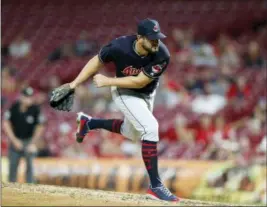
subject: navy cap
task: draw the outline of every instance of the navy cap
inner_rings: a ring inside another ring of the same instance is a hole
[[[33,88],[29,87],[24,87],[26,88],[22,89],[21,94],[28,97],[33,96],[34,92]]]
[[[144,36],[146,36],[148,39],[153,40],[166,38],[166,36],[164,34],[160,32],[160,28],[159,23],[155,20],[147,18],[147,19],[141,21],[138,25],[138,34]]]

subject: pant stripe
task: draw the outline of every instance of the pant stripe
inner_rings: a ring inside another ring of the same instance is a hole
[[[118,89],[116,89],[118,93],[118,95],[120,98],[122,102],[126,108],[133,117],[137,122],[144,130],[144,131],[141,135],[141,139],[143,136],[143,135],[147,133],[145,129],[145,128],[133,114],[129,109],[125,103]]]

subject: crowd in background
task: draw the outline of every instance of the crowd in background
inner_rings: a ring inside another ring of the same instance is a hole
[[[165,41],[172,55],[170,66],[171,70],[167,70],[161,79],[155,102],[155,110],[164,112],[178,108],[182,110],[189,110],[192,115],[197,115],[195,119],[177,111],[174,121],[167,125],[161,124],[159,150],[160,156],[165,158],[202,159],[211,159],[222,160],[234,158],[237,162],[244,163],[255,162],[264,163],[264,156],[266,156],[266,111],[266,93],[257,97],[256,103],[251,112],[235,120],[230,120],[224,115],[218,113],[227,106],[234,108],[241,108],[251,96],[255,85],[247,76],[233,75],[244,68],[262,73],[266,68],[266,53],[259,43],[261,38],[267,35],[266,27],[256,32],[254,39],[246,43],[241,42],[225,34],[220,34],[214,42],[207,41],[203,38],[195,37],[193,28],[185,29],[174,29],[171,37]],[[118,135],[103,131],[94,131],[87,136],[85,145],[74,143],[68,146],[64,145],[65,140],[74,139],[75,128],[69,121],[58,123],[59,138],[58,144],[63,147],[56,154],[45,139],[41,139],[39,149],[39,156],[88,157],[109,156],[126,157],[140,156],[140,148],[138,143],[134,143]],[[112,101],[109,87],[98,89],[89,81],[77,88],[74,106],[74,111],[84,111],[93,115],[100,115],[108,117],[122,117]],[[18,80],[16,74],[19,69],[5,64],[5,57],[18,58],[29,58],[32,52],[30,43],[20,35],[8,46],[3,46],[1,67],[2,79],[2,92],[1,99],[2,107],[9,104],[9,98],[23,86],[28,84],[24,81]],[[76,41],[64,42],[47,56],[47,64],[53,64],[62,58],[83,57],[89,58],[100,50],[97,42],[87,39],[87,35],[84,30]],[[55,75],[46,81],[47,91],[38,91],[35,99],[37,104],[47,107],[47,92],[63,83],[60,77]],[[184,77],[175,76],[176,71],[184,71]],[[109,69],[101,71],[101,73],[110,74]],[[3,148],[5,144],[1,143]]]

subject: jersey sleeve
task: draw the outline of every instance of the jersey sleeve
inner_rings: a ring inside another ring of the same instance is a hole
[[[15,104],[13,104],[8,110],[4,112],[4,117],[3,115],[4,120],[10,120],[12,115],[14,112]]]
[[[3,116],[4,120],[10,120],[11,116],[11,111],[9,108],[8,110],[4,112],[4,118]]]
[[[152,63],[146,66],[142,69],[143,73],[150,78],[154,79],[159,77],[166,69],[169,63],[169,58],[159,61],[152,62]]]
[[[44,124],[46,120],[46,118],[45,117],[41,111],[41,110],[38,106],[36,109],[36,117],[35,121],[36,119],[36,124]]]
[[[101,62],[103,63],[107,63],[115,61],[116,49],[113,43],[110,43],[106,45],[101,48],[99,54],[98,52],[98,56]]]

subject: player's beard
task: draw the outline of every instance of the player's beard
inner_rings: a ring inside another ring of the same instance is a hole
[[[157,44],[156,46],[151,44],[151,43],[146,44],[146,42],[144,42],[143,45],[142,45],[145,50],[149,53],[154,53],[158,52],[159,47]]]

